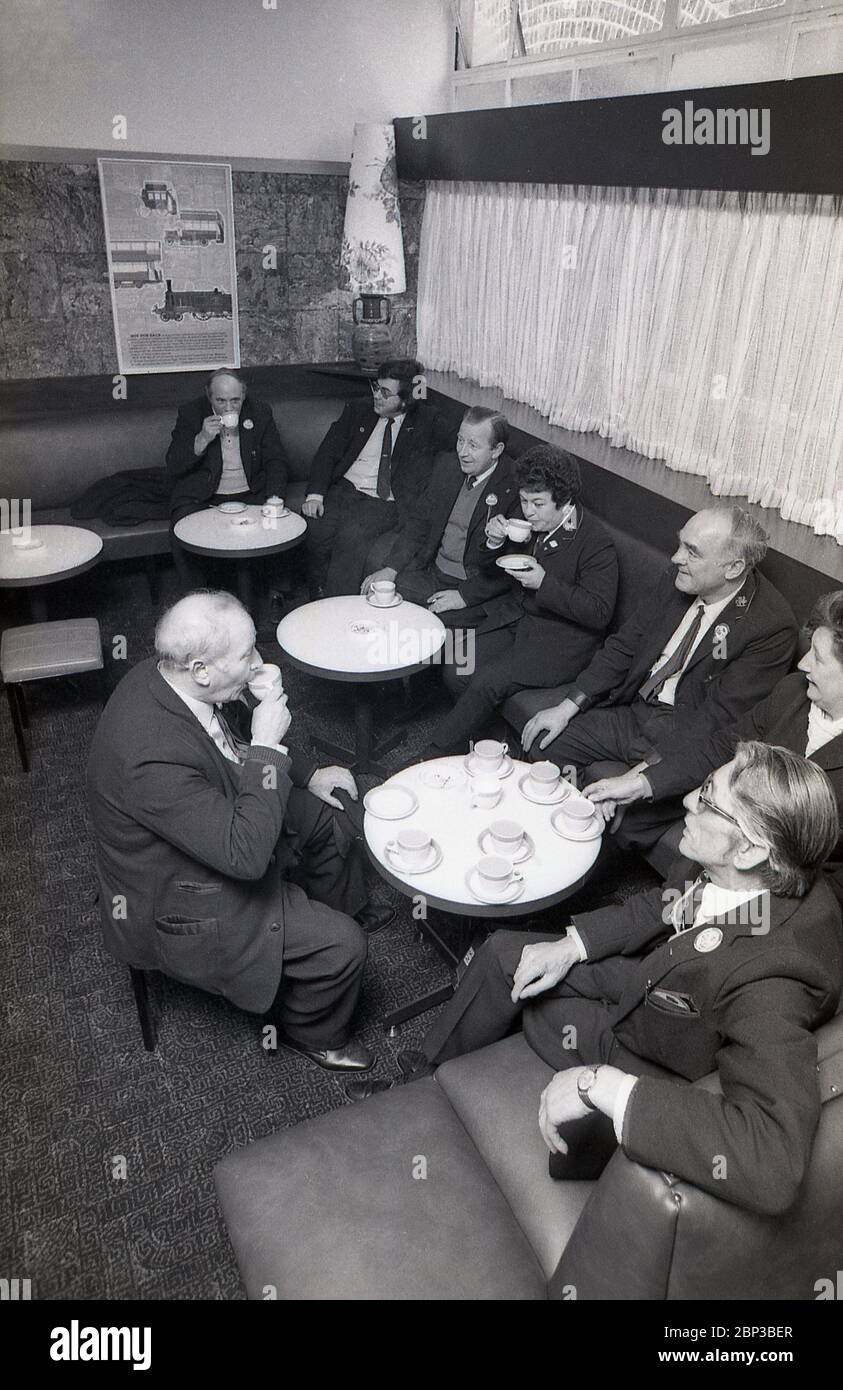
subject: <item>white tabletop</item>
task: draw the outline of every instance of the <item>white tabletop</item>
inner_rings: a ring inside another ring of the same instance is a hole
[[[525,797],[517,785],[532,765],[515,760],[512,773],[500,780],[502,798],[494,808],[472,808],[470,777],[457,787],[445,789],[430,788],[423,782],[423,770],[439,766],[464,771],[464,757],[451,757],[415,765],[396,774],[382,785],[408,785],[418,797],[418,808],[403,819],[383,820],[366,811],[363,831],[370,855],[385,878],[407,894],[423,894],[429,906],[477,918],[518,916],[563,900],[586,875],[597,859],[603,836],[579,842],[561,838],[551,826],[551,816],[558,807],[534,804]],[[517,866],[526,881],[521,895],[511,903],[487,904],[474,897],[466,883],[468,873],[483,855],[494,851],[480,848],[479,837],[495,821],[503,819],[520,822],[535,846],[532,855]],[[404,827],[427,830],[442,850],[442,862],[430,871],[412,876],[400,872],[385,850]]]
[[[216,506],[207,508],[184,517],[174,526],[175,535],[187,548],[216,555],[246,558],[260,553],[287,548],[298,541],[307,529],[307,522],[299,515],[289,510],[285,516],[263,515],[261,506],[249,504],[238,514],[226,514]]]
[[[425,608],[405,601],[392,608],[378,608],[361,595],[349,595],[318,600],[293,610],[278,625],[277,640],[280,647],[300,668],[329,679],[356,681],[377,680],[405,674],[418,669],[438,653],[445,641],[446,629],[440,619]]]
[[[103,539],[94,532],[85,528],[63,525],[44,524],[31,526],[25,533],[7,530],[0,532],[0,585],[8,587],[24,586],[56,580],[88,567],[96,560],[103,548]],[[43,545],[30,549],[18,548],[11,543],[24,535],[29,539],[42,541]]]

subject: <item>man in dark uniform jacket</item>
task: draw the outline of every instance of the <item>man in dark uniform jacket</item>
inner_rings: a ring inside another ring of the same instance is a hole
[[[339,419],[330,427],[312,462],[302,514],[309,520],[305,541],[310,597],[358,593],[363,579],[367,557],[376,538],[400,523],[408,508],[414,507],[428,487],[433,459],[440,450],[452,447],[454,433],[428,403],[414,396],[422,380],[420,363],[410,359],[397,359],[383,363],[372,386],[372,400],[350,400]]]
[[[171,492],[170,510],[172,528],[183,516],[226,501],[240,501],[257,504],[284,498],[288,475],[288,464],[270,406],[248,396],[242,376],[232,369],[220,369],[209,378],[204,395],[180,407],[165,460]],[[182,587],[196,587],[205,577],[200,559],[180,546],[171,529],[171,546]]]
[[[573,456],[542,444],[523,454],[515,467],[521,505],[508,518],[497,512],[486,525],[486,566],[494,573],[497,558],[513,550],[526,557],[523,568],[508,576],[507,591],[485,604],[485,617],[475,630],[475,674],[468,665],[456,665],[450,683],[461,694],[455,707],[437,726],[424,756],[433,757],[468,749],[470,738],[479,736],[495,710],[514,692],[538,686],[552,686],[571,679],[594,652],[612,618],[617,594],[618,568],[614,543],[602,526],[582,505],[580,471]],[[507,524],[517,520],[529,522],[533,535],[529,540],[507,544]]]
[[[843,590],[824,595],[815,606],[807,625],[812,634],[811,647],[799,664],[799,671],[786,675],[769,695],[735,722],[703,738],[662,746],[662,760],[637,772],[599,780],[586,787],[586,793],[610,818],[618,805],[627,807],[617,839],[622,843],[648,852],[669,828],[668,843],[660,847],[660,859],[674,856],[681,832],[681,795],[702,782],[712,770],[732,757],[739,741],[752,739],[783,747],[812,759],[825,771],[836,794],[843,826]],[[835,890],[843,903],[843,834],[825,867]]]
[[[386,924],[388,914],[370,906],[354,836],[336,791],[358,796],[349,771],[335,767],[318,769],[308,757],[291,755],[283,740],[291,722],[279,676],[257,696],[245,742],[239,741],[232,716],[249,683],[265,677],[250,615],[231,594],[203,592],[183,598],[161,618],[156,631],[156,656],[140,663],[122,679],[101,717],[90,751],[87,780],[97,851],[101,920],[106,947],[119,959],[140,969],[155,969],[227,999],[245,1010],[262,1013],[272,1008],[290,1043],[322,1066],[334,1070],[367,1070],[371,1054],[349,1040],[350,1024],[362,982],[368,931]]]
[[[782,749],[750,742],[698,792],[689,794],[680,861],[664,888],[645,891],[624,904],[576,915],[566,935],[550,939],[508,931],[495,933],[476,954],[460,986],[426,1036],[423,1053],[432,1065],[503,1038],[520,1017],[529,1046],[558,1071],[541,1097],[540,1120],[555,1177],[595,1177],[619,1143],[633,1161],[675,1174],[724,1200],[761,1213],[780,1214],[794,1202],[808,1164],[820,1107],[814,1030],[835,1014],[843,979],[843,938],[839,906],[819,869],[837,839],[837,807],[825,774],[812,763]],[[722,1092],[684,1085],[718,1069]],[[350,1094],[379,1088],[376,1083],[352,1083]],[[419,1054],[404,1054],[401,1065],[418,1064]]]
[[[538,713],[525,723],[520,740],[533,759],[549,758],[561,765],[593,769],[590,776],[618,773],[656,759],[663,741],[700,736],[732,721],[766,695],[790,667],[797,643],[797,622],[787,602],[756,569],[766,553],[767,537],[761,526],[742,508],[709,508],[692,516],[679,533],[679,546],[655,590],[620,629],[609,638],[573,682],[565,700]],[[593,765],[607,762],[613,766],[594,770]]]

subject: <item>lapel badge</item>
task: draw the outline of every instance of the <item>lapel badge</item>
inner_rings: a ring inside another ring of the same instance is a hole
[[[497,506],[498,500],[497,496],[493,493],[489,493],[485,499],[485,505],[489,507]]]
[[[716,927],[708,927],[700,931],[696,936],[693,943],[695,950],[702,953],[707,953],[717,949],[723,939],[723,933],[721,929]]]
[[[558,547],[558,543],[554,540],[550,540],[547,544],[548,549],[554,550]]]
[[[251,430],[253,427],[253,422],[251,419],[247,419],[242,422],[244,430]]]
[[[714,634],[714,641],[717,643],[724,641],[728,636],[730,629],[727,624],[720,624],[715,627]]]
[[[743,608],[747,607],[748,600],[745,595],[741,594],[735,599],[735,603],[736,607]]]

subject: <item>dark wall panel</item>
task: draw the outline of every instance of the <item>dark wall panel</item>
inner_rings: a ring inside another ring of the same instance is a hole
[[[840,135],[843,106],[843,74],[802,79],[430,116],[423,127],[413,117],[395,120],[400,177],[410,179],[516,181],[589,185],[828,193],[843,193],[843,144]],[[669,107],[685,111],[684,102],[692,102],[695,111],[751,109],[769,112],[769,151],[753,154],[751,145],[665,144],[663,114]]]

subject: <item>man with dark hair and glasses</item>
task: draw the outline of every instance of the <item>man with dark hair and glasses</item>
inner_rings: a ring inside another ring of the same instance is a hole
[[[305,544],[310,598],[357,593],[363,580],[366,558],[375,540],[400,522],[407,509],[417,504],[428,486],[433,459],[440,450],[452,447],[456,429],[450,428],[424,399],[424,384],[421,365],[413,359],[396,359],[383,363],[371,385],[371,397],[349,401],[320,444],[311,467],[302,511],[308,522]]]
[[[724,1200],[763,1214],[780,1214],[794,1202],[807,1168],[820,1110],[814,1030],[835,1014],[843,981],[843,937],[837,901],[820,870],[838,836],[838,808],[827,777],[814,763],[782,748],[748,741],[688,797],[679,860],[664,886],[637,895],[624,904],[576,914],[565,935],[551,938],[511,931],[497,931],[475,955],[459,987],[426,1036],[423,1054],[409,1053],[398,1059],[405,1074],[417,1075],[441,1062],[500,1040],[520,1022],[530,1046],[557,1071],[540,1098],[539,1121],[555,1178],[595,1178],[618,1145],[638,1163],[675,1174]],[[718,1069],[721,1090],[686,1085]],[[353,1083],[347,1088],[354,1099],[380,1088],[378,1083]]]

